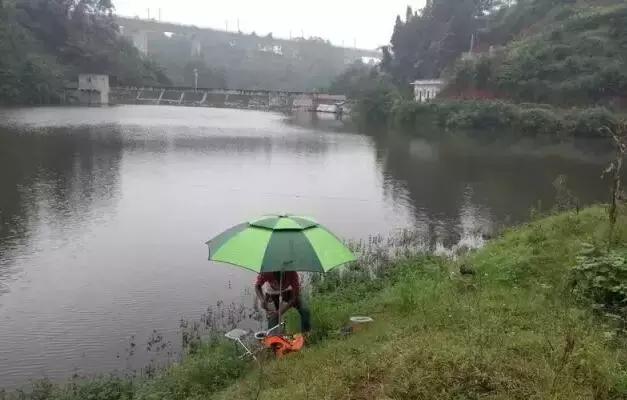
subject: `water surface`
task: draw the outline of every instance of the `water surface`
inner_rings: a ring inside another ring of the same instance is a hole
[[[237,223],[271,211],[312,215],[344,238],[358,240],[373,234],[388,235],[402,228],[416,229],[432,249],[461,243],[476,243],[502,225],[524,220],[533,206],[551,207],[556,195],[552,183],[559,174],[567,174],[569,188],[584,204],[603,199],[607,191],[598,177],[609,156],[599,142],[545,146],[471,139],[423,139],[394,134],[363,135],[332,119],[237,110],[156,106],[124,106],[108,108],[47,108],[0,110],[0,355],[0,386],[16,387],[36,378],[66,379],[74,373],[87,374],[144,366],[154,355],[144,351],[154,329],[176,343],[180,318],[195,319],[217,301],[251,304],[252,272],[208,262],[204,240]]]

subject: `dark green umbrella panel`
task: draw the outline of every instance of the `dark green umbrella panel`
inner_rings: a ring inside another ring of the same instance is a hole
[[[207,242],[209,249],[209,260],[228,263],[243,267],[258,273],[264,272],[291,271],[327,272],[335,267],[355,260],[355,256],[335,235],[312,219],[307,217],[293,216],[265,216],[233,227]]]

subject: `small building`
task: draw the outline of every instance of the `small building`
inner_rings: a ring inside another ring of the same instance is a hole
[[[109,105],[109,91],[110,93],[109,79],[109,75],[85,74],[80,74],[78,82],[78,94],[80,103],[86,105]]]
[[[435,98],[440,92],[444,85],[444,81],[436,79],[431,80],[417,80],[412,83],[414,89],[414,93],[415,101],[420,102],[426,102],[431,100]]]

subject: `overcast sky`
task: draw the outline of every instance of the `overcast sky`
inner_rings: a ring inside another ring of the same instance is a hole
[[[358,48],[374,48],[388,43],[391,35],[397,13],[403,15],[408,4],[417,9],[424,4],[424,0],[317,0],[313,1],[297,0],[113,0],[119,15],[146,18],[150,7],[150,18],[157,18],[160,7],[162,20],[220,29],[224,29],[228,20],[228,31],[236,31],[238,18],[241,31],[248,33],[254,31],[263,36],[271,31],[275,37],[300,36],[302,31],[306,37],[317,36],[330,40],[337,45],[353,46],[355,40]]]

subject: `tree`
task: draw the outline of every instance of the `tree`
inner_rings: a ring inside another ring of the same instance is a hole
[[[623,161],[627,152],[627,121],[623,121],[619,123],[614,131],[606,127],[602,129],[611,136],[614,142],[616,150],[616,157],[603,172],[603,177],[610,176],[611,181],[610,186],[610,190],[611,196],[608,211],[609,226],[608,237],[608,251],[612,248],[615,228],[619,212],[618,206],[624,198],[624,194],[622,190],[621,182]]]
[[[398,84],[404,84],[415,79],[426,79],[439,77],[444,68],[451,64],[460,54],[468,49],[471,37],[481,25],[483,16],[492,6],[492,0],[428,0],[420,12],[414,13],[411,7],[407,8],[405,22],[397,17],[389,48],[384,51],[383,69],[392,75]]]
[[[17,11],[13,2],[2,2],[0,6],[0,55],[0,103],[4,104],[27,103],[40,103],[53,101],[62,85],[61,68],[53,58],[41,53],[38,44],[33,38],[30,32],[17,23],[16,16]]]
[[[65,79],[74,80],[77,74],[85,72],[109,74],[121,84],[135,85],[167,83],[164,72],[152,62],[143,58],[133,46],[119,35],[119,28],[112,17],[113,5],[111,0],[16,0],[16,18],[18,23],[31,33],[34,39],[40,43],[46,53],[58,59],[65,66]]]
[[[329,90],[331,93],[348,95],[346,96],[353,98],[357,97],[362,89],[366,86],[368,81],[374,76],[376,75],[376,70],[360,61],[357,61],[352,64],[342,73],[335,78],[331,84]]]

